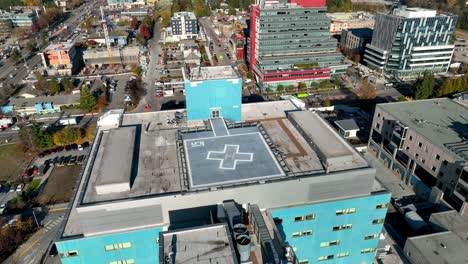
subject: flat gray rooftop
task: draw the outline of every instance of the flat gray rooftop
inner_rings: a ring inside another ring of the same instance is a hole
[[[468,259],[468,244],[466,240],[461,238],[449,230],[448,232],[436,233],[428,235],[409,237],[406,243],[410,242],[420,253],[430,264],[442,264],[446,263],[457,264],[465,264]]]
[[[195,67],[190,69],[190,72],[183,71],[185,75],[185,81],[202,81],[206,80],[227,79],[236,79],[240,78],[238,72],[231,66],[211,66],[209,67]]]
[[[92,176],[96,177],[96,185],[105,185],[125,182],[129,183],[133,161],[136,127],[120,127],[120,128],[104,131],[103,130],[99,146],[100,144],[96,157],[92,172],[91,171]]]
[[[420,100],[406,102],[401,102],[381,104],[376,106],[390,114],[395,118],[421,135],[440,148],[456,155],[465,160],[468,160],[468,148],[466,145],[468,134],[468,108],[465,107],[447,98],[442,98],[438,99]]]
[[[227,226],[222,224],[215,225],[172,232],[161,233],[160,243],[163,253],[162,259],[160,253],[160,263],[162,263],[166,256],[170,256],[170,253],[177,249],[176,254],[173,254],[175,261],[170,263],[182,264],[183,263],[210,264],[218,263],[229,264],[233,264],[237,263],[236,254],[232,245],[230,235],[227,230]]]
[[[203,187],[250,181],[256,181],[285,175],[257,127],[246,127],[229,129],[224,128],[222,119],[219,119],[214,122],[214,130],[207,132],[183,134],[184,146],[187,157],[188,174],[190,182],[190,187]]]

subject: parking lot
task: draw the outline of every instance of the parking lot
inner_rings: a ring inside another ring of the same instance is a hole
[[[124,108],[125,106],[124,100],[125,94],[125,90],[126,84],[129,79],[132,75],[130,74],[125,74],[123,75],[113,76],[109,78],[117,81],[115,89],[113,92],[110,92],[108,109],[113,109]]]
[[[76,164],[72,165],[54,166],[53,165],[51,173],[40,192],[37,199],[39,203],[45,205],[63,203],[68,202],[72,193],[75,184],[79,174],[82,165]]]

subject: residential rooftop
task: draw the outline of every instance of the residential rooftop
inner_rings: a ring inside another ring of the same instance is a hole
[[[445,150],[449,153],[453,154],[464,160],[468,160],[468,149],[466,145],[468,134],[468,108],[461,105],[448,98],[441,98],[437,99],[420,100],[405,102],[400,102],[381,104],[376,105],[393,116],[397,120],[401,122],[403,126],[407,126],[413,129],[418,133],[440,148]]]
[[[186,263],[209,264],[213,263],[234,264],[238,263],[236,255],[229,230],[226,224],[217,224],[194,228],[186,229],[169,232],[160,233],[160,263],[165,263],[166,258],[172,258],[172,263]],[[177,252],[173,251],[177,248]]]
[[[69,43],[63,42],[61,43],[53,43],[51,44],[44,50],[45,52],[50,51],[54,51],[63,50],[67,51],[71,49],[74,45],[73,43]]]
[[[194,13],[192,12],[177,12],[176,14],[175,12],[172,18],[172,20],[176,19],[180,19],[181,17],[185,17],[187,19],[196,19],[196,17]]]
[[[231,66],[213,66],[209,67],[196,67],[190,68],[186,67],[183,71],[184,81],[192,81],[192,82],[196,81],[215,80],[237,79],[241,78],[237,70]]]
[[[22,98],[18,97],[10,99],[9,105],[13,105],[18,108],[25,107],[32,107],[37,104],[47,103],[51,103],[57,106],[58,105],[71,105],[79,103],[80,94],[78,93],[76,94],[59,95],[49,96],[42,96],[30,98]]]
[[[393,15],[399,16],[405,18],[416,18],[433,17],[437,16],[437,10],[428,9],[419,7],[409,7],[403,6],[401,7],[393,10]]]

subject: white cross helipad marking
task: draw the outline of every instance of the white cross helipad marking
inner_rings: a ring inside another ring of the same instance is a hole
[[[223,151],[209,151],[207,157],[208,160],[215,160],[220,161],[219,169],[230,170],[235,170],[238,162],[252,162],[253,158],[253,153],[249,153],[239,152],[239,145],[230,145],[226,144]]]

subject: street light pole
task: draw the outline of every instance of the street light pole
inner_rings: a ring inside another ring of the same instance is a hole
[[[38,227],[39,227],[39,224],[36,217],[34,208],[32,208],[32,211],[35,222]]]

